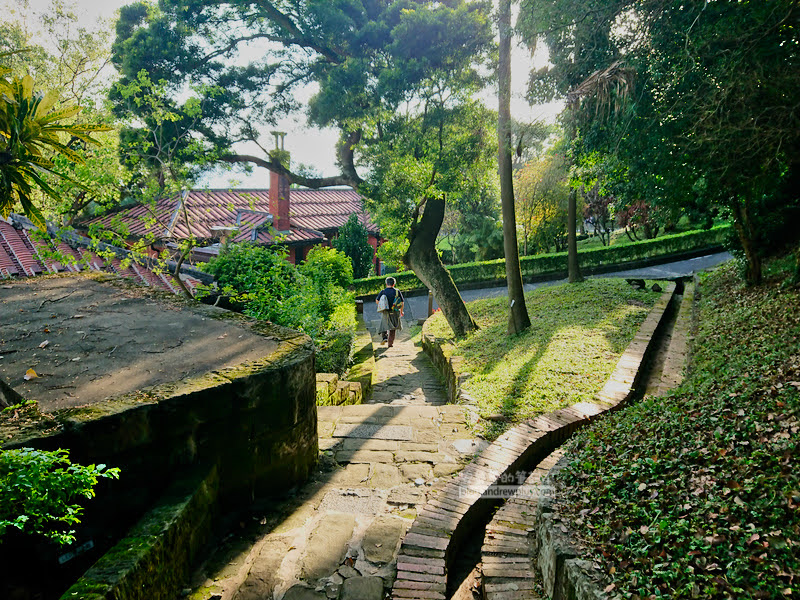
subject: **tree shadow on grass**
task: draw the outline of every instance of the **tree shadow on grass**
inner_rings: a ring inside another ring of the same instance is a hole
[[[473,374],[473,395],[480,395],[479,388],[482,382],[488,382],[488,399],[484,398],[481,407],[490,412],[499,412],[510,421],[518,421],[536,414],[571,404],[599,391],[602,381],[596,382],[597,390],[579,384],[597,374],[598,369],[611,370],[632,339],[658,295],[631,289],[624,282],[587,282],[576,287],[535,290],[525,295],[532,323],[531,329],[517,335],[507,335],[505,319],[493,326],[484,324],[483,328],[459,343],[457,353],[467,358],[467,367]],[[483,323],[493,320],[497,311],[506,311],[504,299],[500,301],[486,301],[473,308]],[[558,355],[555,367],[543,374],[542,360],[553,360],[553,344],[564,340],[574,352]],[[530,402],[531,388],[542,374],[547,385],[542,385],[542,403]],[[563,375],[560,381],[553,381],[553,373]]]

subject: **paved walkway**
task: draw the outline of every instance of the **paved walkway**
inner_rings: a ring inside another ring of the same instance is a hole
[[[386,403],[394,405],[425,405],[432,406],[446,404],[446,399],[443,385],[436,370],[426,355],[413,343],[407,328],[398,332],[392,349],[381,345],[379,336],[373,336],[373,342],[376,352],[377,385],[373,392],[370,403]]]
[[[427,356],[412,343],[408,331],[402,331],[391,350],[376,343],[377,382],[370,405],[319,407],[319,442],[323,457],[319,471],[292,501],[278,508],[279,517],[262,522],[264,532],[241,544],[237,552],[230,551],[223,569],[207,568],[205,586],[192,595],[192,600],[258,600],[273,599],[297,600],[335,598],[346,600],[381,600],[394,582],[397,552],[401,540],[416,515],[415,507],[426,502],[433,491],[451,479],[485,443],[474,440],[462,407],[446,404],[443,388]]]

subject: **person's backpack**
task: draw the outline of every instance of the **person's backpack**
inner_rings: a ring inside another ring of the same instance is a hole
[[[388,311],[389,309],[388,297],[384,293],[379,299],[377,308],[378,312]]]
[[[402,306],[404,301],[403,300],[399,293],[397,293],[395,297],[395,299],[393,303],[392,310],[395,312],[400,312]]]

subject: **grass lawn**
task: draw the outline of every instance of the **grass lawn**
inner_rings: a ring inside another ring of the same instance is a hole
[[[619,597],[635,599],[666,598],[751,598],[800,598],[800,340],[800,290],[781,284],[791,268],[791,258],[772,263],[769,281],[758,288],[744,289],[731,264],[705,277],[702,284],[698,326],[690,374],[684,384],[669,397],[648,399],[600,421],[571,441],[570,465],[560,475],[565,497],[563,509],[595,560],[603,564]]]
[[[532,322],[531,329],[517,336],[506,334],[508,317],[507,297],[471,302],[468,306],[481,329],[455,345],[454,354],[464,357],[463,370],[472,374],[463,390],[477,401],[481,417],[496,416],[503,420],[480,421],[481,433],[492,439],[515,422],[584,400],[590,400],[601,388],[660,293],[636,290],[621,279],[592,279],[579,284],[545,287],[526,293],[526,303]],[[452,339],[452,332],[440,312],[425,323],[425,334]]]

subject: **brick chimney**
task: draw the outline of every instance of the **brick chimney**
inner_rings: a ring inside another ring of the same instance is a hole
[[[290,190],[288,178],[282,173],[270,171],[269,202],[269,209],[273,217],[273,225],[276,231],[283,232],[290,230]],[[271,133],[275,136],[276,148],[270,154],[271,159],[288,169],[290,164],[290,154],[284,150],[284,140],[286,133],[275,131]]]

